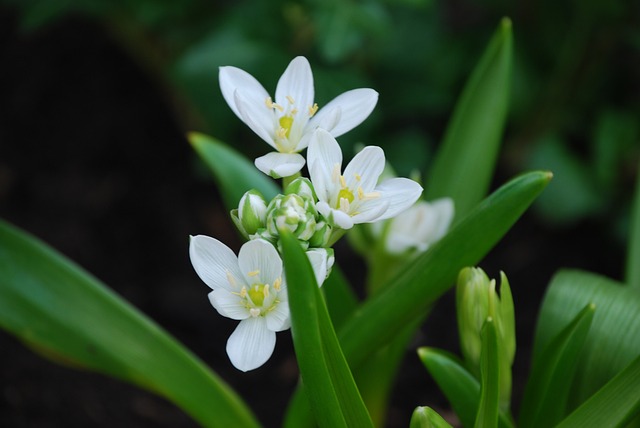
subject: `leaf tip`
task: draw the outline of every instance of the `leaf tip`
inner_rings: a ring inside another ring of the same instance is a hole
[[[503,17],[500,24],[501,29],[504,34],[509,33],[510,35],[512,28],[512,22],[510,18],[508,17]]]

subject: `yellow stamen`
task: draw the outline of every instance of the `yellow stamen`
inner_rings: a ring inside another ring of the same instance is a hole
[[[361,176],[358,174],[354,174],[354,176],[356,180],[357,181],[361,181]]]
[[[241,298],[246,298],[247,294],[247,290],[246,287],[243,286],[239,294]]]
[[[309,116],[311,117],[315,115],[319,108],[317,103],[314,103],[312,107],[311,105],[309,108]]]
[[[286,98],[289,102],[289,103],[293,105],[294,103],[294,99],[289,95],[287,95]]]
[[[288,138],[294,121],[293,117],[289,115],[285,116],[284,116],[279,119],[279,123],[281,127],[279,131],[278,132],[278,136],[281,138]],[[282,132],[284,132],[284,135],[281,135]]]
[[[251,277],[259,275],[260,271],[258,270],[253,270],[255,271],[251,271],[246,274]]]
[[[345,181],[344,176],[340,175],[339,179],[340,181],[340,183],[343,188],[348,186],[346,184],[346,179]]]
[[[357,188],[358,198],[361,199],[361,200],[365,198],[365,195],[363,190],[360,186]]]
[[[280,291],[281,287],[281,285],[282,281],[280,277],[274,281],[274,288],[276,291]]]
[[[226,271],[227,279],[229,283],[232,287],[236,287],[236,281],[234,277],[233,276],[230,271]]]

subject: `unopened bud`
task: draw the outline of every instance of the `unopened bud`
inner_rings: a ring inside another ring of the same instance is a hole
[[[296,194],[304,198],[308,198],[314,202],[317,200],[313,186],[311,182],[308,178],[300,177],[290,183],[285,190],[285,195]]]
[[[261,228],[265,227],[266,214],[267,210],[267,205],[262,195],[257,190],[253,189],[244,194],[240,201],[237,213],[237,217],[244,233],[248,235],[253,235]]]
[[[290,230],[300,241],[308,241],[314,234],[316,230],[316,222],[317,212],[314,205],[310,199],[302,197],[296,194],[277,195],[270,203],[267,210],[266,228],[269,233],[276,236],[279,234],[279,230],[284,228]]]

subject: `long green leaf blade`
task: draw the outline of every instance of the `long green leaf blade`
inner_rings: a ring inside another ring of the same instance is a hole
[[[637,333],[640,329],[640,294],[635,289],[595,274],[577,271],[560,271],[552,280],[542,304],[535,336],[533,361],[539,361],[542,353],[563,328],[587,305],[591,303],[597,307],[587,338],[580,354],[568,404],[568,410],[574,409],[604,385],[640,354],[640,337]]]
[[[634,361],[558,425],[558,428],[606,427],[612,427],[623,426],[633,418],[640,413],[640,355]]]
[[[426,199],[431,200],[442,197],[452,197],[455,203],[456,217],[459,219],[465,216],[487,193],[498,154],[501,139],[507,116],[512,62],[512,39],[511,22],[508,18],[504,18],[466,85],[456,107],[446,131],[445,136],[427,180]]]
[[[322,427],[357,426],[366,427],[372,424],[341,350],[320,291],[315,280],[314,274],[307,257],[296,238],[292,234],[282,231],[281,238],[291,314],[293,339],[302,379],[308,392],[309,401],[318,423]]]
[[[478,413],[475,422],[475,428],[493,428],[498,426],[500,382],[500,354],[498,351],[498,336],[496,324],[490,317],[484,323],[481,333],[482,346],[480,362],[481,382],[480,403],[478,409]]]
[[[640,263],[638,262],[640,259],[640,172],[639,172],[636,180],[634,201],[631,216],[631,222],[627,255],[625,280],[628,285],[633,287],[638,291],[640,288]]]
[[[424,313],[431,304],[453,285],[460,269],[465,266],[476,265],[509,229],[545,187],[551,178],[551,174],[547,172],[531,172],[514,179],[500,188],[478,206],[449,232],[445,237],[417,259],[388,286],[367,301],[362,306],[341,330],[339,335],[345,354],[351,365],[358,365],[368,354],[390,342],[402,327]]]
[[[447,422],[434,410],[428,407],[417,407],[414,411],[410,423],[410,428],[451,428],[451,425]]]
[[[554,338],[547,348],[541,355],[539,360],[533,361],[519,416],[520,426],[524,428],[546,426],[553,426],[561,420],[564,414],[574,373],[577,366],[577,361],[590,328],[595,310],[595,305],[589,304]]]
[[[0,220],[0,326],[7,330],[44,355],[55,360],[90,369],[119,378],[150,390],[172,401],[205,427],[254,427],[259,426],[251,412],[237,395],[199,360],[158,326],[79,267],[42,243]]]
[[[279,188],[271,179],[262,173],[242,155],[223,143],[203,134],[194,132],[188,134],[188,139],[201,158],[213,173],[217,186],[221,193],[225,206],[229,210],[237,208],[242,195],[250,189],[257,189],[268,201],[279,193]]]
[[[547,172],[530,172],[514,179],[503,186],[477,206],[440,241],[418,258],[399,276],[380,292],[365,302],[340,330],[338,335],[344,354],[352,368],[357,367],[372,353],[389,343],[405,325],[424,314],[430,305],[453,285],[460,269],[466,266],[476,265],[510,228],[546,186],[553,175]],[[304,413],[290,406],[286,420],[288,427],[305,427],[303,420],[292,417]]]

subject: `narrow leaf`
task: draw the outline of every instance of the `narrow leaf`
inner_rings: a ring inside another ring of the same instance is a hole
[[[559,422],[564,415],[572,381],[577,365],[577,361],[590,328],[595,310],[595,305],[589,304],[553,339],[538,360],[533,361],[520,412],[520,424],[523,428],[545,426],[553,426]]]
[[[480,401],[480,383],[461,363],[457,357],[445,351],[426,347],[418,348],[418,354],[421,360],[448,400],[463,426],[473,426],[477,413]],[[499,427],[506,428],[514,427],[507,414],[499,413]]]
[[[569,397],[568,410],[574,409],[603,386],[640,354],[640,337],[637,333],[640,329],[640,294],[635,289],[591,273],[576,271],[560,271],[552,280],[542,304],[537,326],[533,354],[533,361],[539,361],[543,352],[564,327],[587,305],[591,303],[598,308],[593,317],[592,324],[577,362],[576,372]]]
[[[332,322],[337,329],[341,327],[347,319],[351,316],[358,306],[358,299],[343,273],[337,264],[334,264],[329,277],[325,281],[322,288],[326,299],[326,303],[331,317]]]
[[[558,425],[559,428],[606,427],[623,426],[640,413],[640,355],[634,361]]]
[[[243,194],[250,189],[257,189],[268,201],[279,193],[279,188],[271,179],[262,173],[248,160],[242,155],[225,144],[206,135],[194,132],[188,134],[188,139],[201,158],[213,173],[218,188],[220,192],[227,210],[238,208],[238,204]]]
[[[291,314],[293,340],[302,379],[309,394],[309,400],[317,422],[321,427],[358,426],[366,427],[372,424],[341,350],[313,272],[307,257],[296,238],[291,234],[281,230],[281,238]]]
[[[633,287],[637,290],[640,289],[640,263],[638,262],[640,259],[640,169],[639,167],[635,187],[635,193],[632,211],[631,214],[631,219],[626,266],[626,272],[625,279],[627,284]]]
[[[389,343],[404,326],[423,315],[434,302],[453,285],[460,269],[466,266],[476,265],[510,228],[546,186],[553,175],[547,172],[531,172],[516,178],[503,186],[477,206],[441,240],[419,257],[398,276],[379,292],[366,301],[345,324],[340,330],[339,337],[343,352],[352,368],[358,367],[372,353]],[[303,414],[290,406],[289,411],[299,415]],[[294,426],[305,426],[301,424],[296,425],[294,419],[286,418]]]
[[[427,201],[442,197],[450,197],[454,200],[457,220],[463,217],[487,194],[493,172],[507,115],[512,63],[512,38],[511,21],[504,17],[490,43],[468,81],[458,102],[427,180],[426,195]]]
[[[417,407],[414,411],[410,423],[410,428],[451,428],[451,425],[445,420],[434,410],[429,407]]]
[[[475,428],[492,428],[498,425],[500,382],[500,354],[498,350],[497,328],[495,322],[492,318],[487,318],[482,328],[481,334],[482,346],[480,362],[481,374],[481,382],[480,403],[478,409],[478,413],[475,422]]]
[[[70,261],[34,238],[0,220],[0,326],[12,333],[42,354],[60,362],[97,371],[132,383],[150,390],[172,401],[205,427],[252,427],[259,426],[251,412],[237,395],[199,360],[158,326],[94,278]]]

